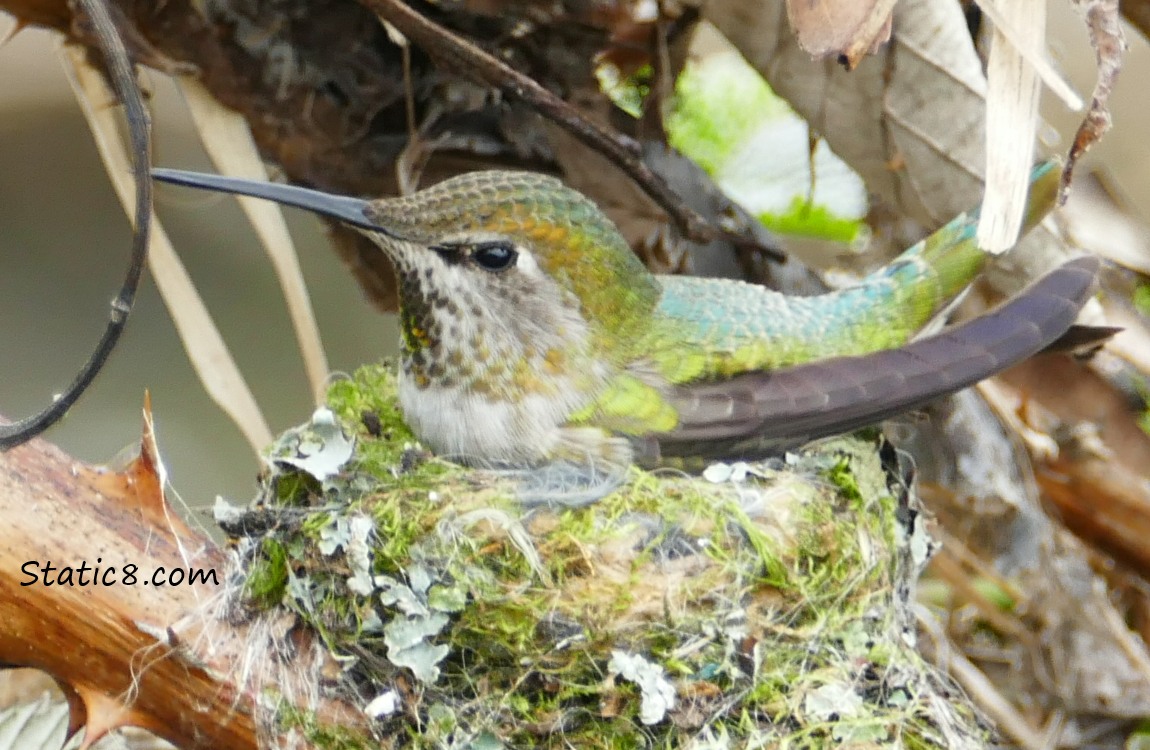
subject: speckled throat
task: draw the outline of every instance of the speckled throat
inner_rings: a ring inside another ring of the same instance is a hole
[[[379,240],[396,262],[401,296],[402,352],[399,395],[402,409],[413,429],[435,452],[472,463],[506,462],[518,464],[535,463],[549,455],[561,441],[561,427],[571,413],[585,405],[608,377],[609,368],[594,358],[589,328],[573,295],[542,275],[525,285],[521,274],[476,274],[465,262],[410,242]]]

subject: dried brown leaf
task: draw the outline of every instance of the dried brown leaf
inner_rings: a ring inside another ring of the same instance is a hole
[[[1038,472],[1037,478],[1047,497],[1053,504],[1062,523],[1077,536],[1107,555],[1123,562],[1145,579],[1150,581],[1150,550],[1145,543],[1150,537],[1150,490],[1144,477],[1104,457],[1065,450],[1058,459]]]
[[[848,69],[853,69],[865,54],[872,54],[890,38],[894,0],[787,0],[786,5],[788,19],[801,47],[816,59],[834,54]]]
[[[1116,391],[1110,383],[1096,373],[1090,364],[1079,362],[1064,355],[1044,355],[1030,360],[1009,370],[1001,376],[1003,380],[1056,417],[1061,424],[1072,425],[1087,423],[1095,426],[1101,439],[1112,450],[1111,462],[1136,472],[1145,472],[1150,465],[1150,437],[1140,429],[1132,414],[1126,396]]]

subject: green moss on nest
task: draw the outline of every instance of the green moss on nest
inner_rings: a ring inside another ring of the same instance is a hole
[[[269,536],[262,539],[259,555],[254,555],[245,580],[247,597],[259,608],[268,608],[279,605],[285,593],[288,579],[287,554],[282,544],[278,539]]]
[[[903,522],[915,518],[906,489],[880,461],[873,443],[850,438],[830,441],[786,461],[750,466],[744,481],[715,483],[694,477],[633,471],[626,486],[586,508],[524,511],[499,476],[466,470],[432,458],[418,447],[395,407],[393,379],[386,368],[373,367],[331,388],[331,406],[358,439],[354,456],[337,477],[307,481],[286,468],[270,478],[260,508],[285,519],[240,544],[249,574],[246,603],[252,608],[292,609],[345,665],[338,688],[355,704],[386,696],[365,747],[551,747],[560,748],[841,746],[980,747],[985,736],[972,711],[949,696],[940,700],[938,679],[913,648],[907,597],[918,568],[907,541],[922,531]],[[343,732],[329,742],[295,711],[278,720],[305,729],[319,747],[352,747]]]

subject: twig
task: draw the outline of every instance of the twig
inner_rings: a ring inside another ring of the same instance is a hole
[[[104,0],[77,0],[76,7],[90,22],[111,83],[125,110],[132,148],[132,163],[136,175],[135,218],[130,262],[120,292],[112,302],[107,327],[95,349],[66,390],[54,398],[51,404],[38,414],[8,425],[0,425],[0,450],[6,450],[26,442],[55,424],[82,395],[98,374],[114,349],[130,315],[146,258],[150,238],[152,203],[150,173],[150,121],[134,76],[133,65]]]
[[[985,673],[969,660],[944,632],[935,618],[923,608],[917,608],[916,615],[920,627],[936,639],[934,662],[960,684],[973,699],[994,721],[1001,730],[1025,750],[1044,750],[1047,746],[1040,731],[1035,728],[987,677]]]
[[[671,218],[686,238],[703,243],[723,238],[747,244],[745,237],[731,235],[716,227],[684,203],[668,184],[644,163],[640,146],[634,139],[590,121],[565,101],[536,82],[460,36],[416,12],[401,0],[360,0],[361,3],[441,62],[458,73],[523,101],[562,127],[583,143],[601,153],[627,173]],[[754,242],[758,250],[776,260],[784,260],[786,256],[776,249]]]

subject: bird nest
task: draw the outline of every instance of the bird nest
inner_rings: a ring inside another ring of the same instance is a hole
[[[270,458],[260,497],[243,511],[221,504],[216,511],[236,550],[226,615],[261,625],[247,670],[258,671],[263,660],[291,661],[310,678],[311,694],[341,697],[365,711],[367,731],[333,724],[307,711],[307,695],[266,695],[261,719],[268,737],[292,733],[318,747],[472,748],[805,747],[983,747],[990,732],[955,689],[915,651],[912,586],[931,549],[906,472],[893,449],[858,438],[836,439],[768,463],[713,465],[701,477],[633,470],[623,487],[589,507],[525,510],[500,475],[461,468],[428,456],[403,424],[395,403],[395,384],[387,368],[368,368],[331,388],[331,410],[283,437]],[[318,634],[311,652],[300,654],[292,639],[303,628]]]

